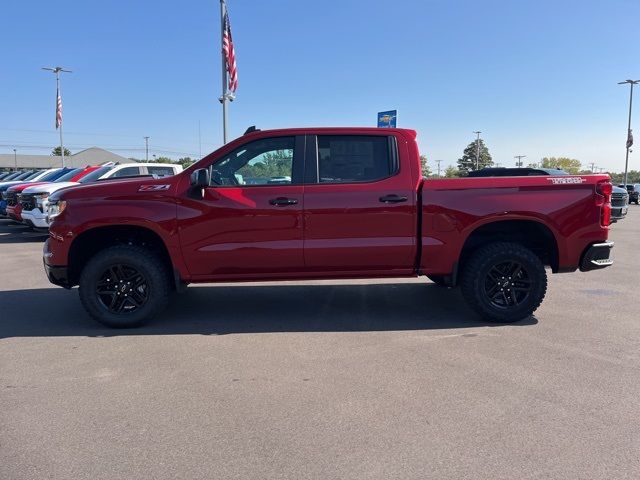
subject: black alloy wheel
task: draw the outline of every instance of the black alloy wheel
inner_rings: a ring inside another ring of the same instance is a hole
[[[484,292],[492,305],[497,308],[507,308],[519,306],[526,302],[529,297],[532,287],[531,280],[526,270],[521,263],[513,261],[507,261],[492,266],[486,274],[484,284]]]
[[[103,306],[111,313],[116,314],[129,313],[143,307],[149,299],[149,285],[147,279],[134,266],[118,263],[109,267],[102,275],[96,285],[95,292]]]

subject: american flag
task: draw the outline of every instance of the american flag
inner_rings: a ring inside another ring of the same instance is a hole
[[[226,67],[228,74],[228,90],[232,92],[236,91],[238,84],[237,70],[234,47],[228,15],[225,7],[223,34],[222,47],[222,51],[225,59]]]
[[[56,110],[56,116],[55,125],[56,129],[60,128],[62,123],[62,103],[59,88],[57,89]]]
[[[629,148],[633,145],[633,138],[632,131],[630,128],[628,131],[628,136],[626,144],[626,147]]]

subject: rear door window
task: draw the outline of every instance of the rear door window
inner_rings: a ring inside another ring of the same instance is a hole
[[[393,154],[394,150],[391,145],[391,137],[381,136],[319,135],[317,139],[318,165],[318,183],[340,183],[371,182],[390,177],[397,172],[397,163]]]

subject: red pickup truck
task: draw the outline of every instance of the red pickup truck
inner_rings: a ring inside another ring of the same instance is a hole
[[[426,276],[440,286],[459,287],[474,311],[490,321],[513,322],[531,315],[544,299],[547,287],[546,266],[554,273],[593,270],[611,265],[610,253],[613,243],[607,241],[610,219],[612,186],[608,175],[434,179],[423,179],[415,131],[404,129],[350,128],[301,128],[264,131],[250,129],[241,137],[214,152],[180,174],[162,179],[144,178],[100,182],[60,190],[49,197],[50,235],[43,249],[45,269],[51,282],[69,288],[78,284],[81,302],[92,317],[112,327],[136,327],[165,309],[172,289],[180,291],[189,283],[212,282]]]

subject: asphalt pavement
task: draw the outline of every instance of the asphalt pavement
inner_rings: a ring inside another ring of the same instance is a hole
[[[49,285],[41,265],[42,236],[0,219],[0,480],[47,479],[453,479],[640,479],[640,308],[637,296],[640,282],[640,207],[631,205],[628,218],[611,228],[616,264],[601,271],[550,276],[547,298],[534,317],[512,325],[488,325],[465,306],[458,290],[441,289],[425,279],[264,283],[190,286],[159,319],[144,328],[123,331],[104,328],[87,317],[76,292]]]

